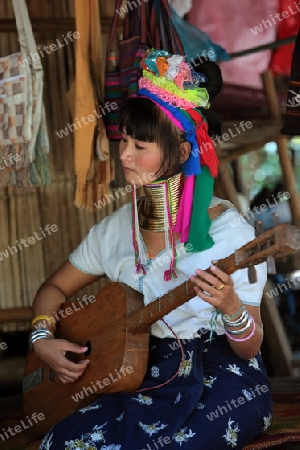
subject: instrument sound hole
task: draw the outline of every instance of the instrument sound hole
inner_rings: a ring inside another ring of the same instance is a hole
[[[88,350],[85,352],[85,356],[86,356],[90,355],[91,351],[91,341],[87,341],[85,345],[87,348],[88,346]]]
[[[51,369],[49,369],[49,379],[52,381],[56,381],[56,373]]]
[[[88,347],[87,351],[85,353],[81,354],[76,353],[67,351],[65,357],[71,361],[75,363],[80,363],[80,361],[83,361],[84,357],[90,355],[91,351],[91,341],[87,341],[84,343],[77,344],[83,346]]]

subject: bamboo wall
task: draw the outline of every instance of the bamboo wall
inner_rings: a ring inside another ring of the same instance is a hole
[[[16,240],[27,239],[35,233],[40,234],[47,224],[57,224],[58,231],[0,261],[0,309],[30,306],[36,291],[45,278],[55,271],[82,239],[93,225],[126,201],[129,197],[121,199],[94,213],[78,210],[73,204],[75,181],[73,165],[72,134],[61,139],[54,133],[73,122],[69,114],[66,99],[66,95],[74,76],[74,49],[71,43],[64,47],[44,56],[42,60],[45,76],[45,100],[50,141],[50,161],[51,185],[46,187],[30,188],[19,188],[10,187],[0,190],[0,252],[15,244]],[[27,0],[30,18],[35,25],[34,30],[38,47],[49,45],[68,32],[74,16],[74,7],[73,0]],[[17,35],[12,25],[14,17],[11,0],[1,0],[0,13],[0,57],[19,51]],[[106,45],[108,29],[113,11],[114,1],[100,0],[104,47]],[[84,290],[86,294],[96,293],[99,289],[101,283]],[[112,148],[112,156],[116,159],[117,148]],[[43,19],[44,30],[37,19]],[[22,322],[18,327],[29,326]],[[75,298],[80,297],[83,293],[79,293]]]

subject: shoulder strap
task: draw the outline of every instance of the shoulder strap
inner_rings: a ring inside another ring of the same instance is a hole
[[[165,38],[168,38],[170,48],[168,50],[173,53],[178,54],[184,55],[185,54],[183,46],[179,36],[172,22],[170,7],[168,0],[161,0],[159,1],[161,12],[161,17],[164,22]]]
[[[116,0],[115,5],[115,9],[112,24],[111,26],[109,39],[107,48],[106,59],[108,58],[112,50],[115,38],[116,38],[116,32],[118,23],[120,16],[120,9],[122,5],[123,1],[124,0]]]
[[[124,23],[124,29],[123,40],[127,40],[131,38],[136,36],[140,36],[141,44],[148,44],[147,35],[147,19],[148,15],[147,2],[143,1],[139,7],[135,7],[132,11],[128,11],[125,18]]]
[[[31,59],[31,63],[34,70],[42,70],[42,65],[39,53],[38,54],[37,48],[32,29],[25,0],[12,0],[16,21],[19,38],[20,46],[24,53],[28,55]]]
[[[143,1],[142,3],[141,10],[141,43],[143,44],[147,44],[147,5],[148,7],[147,2]]]

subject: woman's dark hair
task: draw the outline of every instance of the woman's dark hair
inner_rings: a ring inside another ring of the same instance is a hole
[[[219,94],[222,88],[223,84],[223,80],[221,70],[219,66],[215,62],[211,61],[207,58],[203,57],[198,57],[195,59],[193,59],[193,64],[195,72],[206,74],[208,81],[207,83],[201,83],[200,86],[206,88],[209,94],[210,102]],[[221,121],[219,117],[215,112],[210,109],[208,110],[200,107],[201,112],[206,119],[208,123],[208,132],[211,137],[219,135],[219,137],[222,133],[221,128]]]
[[[163,158],[161,166],[158,172],[166,176],[171,176],[180,172],[180,145],[184,140],[184,133],[171,122],[171,121],[157,105],[147,98],[140,97],[128,99],[122,109],[120,120],[120,131],[126,130],[126,133],[135,139],[145,142],[157,143],[162,150],[163,154]],[[208,79],[208,83],[202,83],[199,87],[205,87],[209,94],[211,100],[220,92],[223,82],[221,72],[217,64],[206,59],[195,60],[196,66],[194,69],[198,72],[204,73]],[[208,131],[210,136],[221,135],[221,123],[219,117],[212,111],[199,108],[206,119],[208,123]]]
[[[203,57],[197,57],[193,62],[193,67],[196,72],[200,73],[204,73],[207,77],[208,80],[207,83],[204,82],[200,84],[200,87],[206,88],[208,92],[210,97],[211,102],[220,92],[223,86],[223,82],[221,70],[219,66],[215,62],[211,61],[207,58]]]

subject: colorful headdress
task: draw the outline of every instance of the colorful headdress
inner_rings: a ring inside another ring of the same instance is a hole
[[[180,233],[182,242],[191,244],[192,252],[202,251],[211,247],[214,243],[209,234],[209,230],[211,222],[207,211],[209,207],[213,193],[214,178],[218,175],[218,160],[213,142],[208,133],[208,123],[200,108],[208,109],[210,107],[208,90],[202,85],[208,82],[207,75],[196,71],[191,64],[187,63],[184,56],[178,55],[172,55],[162,50],[149,50],[145,55],[141,63],[143,74],[139,81],[139,89],[136,96],[147,98],[154,102],[184,134],[185,140],[191,144],[191,152],[187,161],[182,164],[181,171],[186,177],[178,211],[176,223],[171,231]],[[170,270],[166,279],[176,275],[174,257]],[[136,260],[137,268],[142,269],[141,261]],[[136,234],[133,239],[136,243]]]

